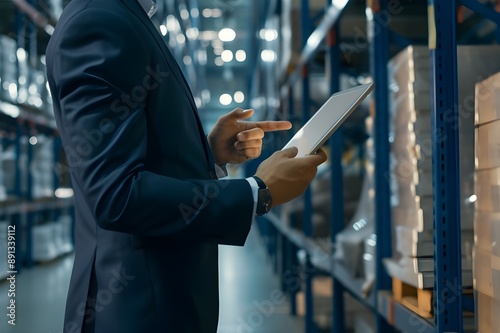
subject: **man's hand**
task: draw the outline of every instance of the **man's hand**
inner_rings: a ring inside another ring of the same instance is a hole
[[[214,157],[217,164],[223,164],[228,163],[237,164],[260,156],[262,148],[262,140],[266,132],[271,131],[287,130],[292,127],[291,123],[287,121],[272,121],[250,122],[241,120],[250,118],[254,112],[253,110],[245,110],[238,108],[219,118],[219,119],[207,138]]]
[[[272,197],[273,207],[289,201],[297,197],[303,193],[316,174],[318,166],[326,161],[327,157],[324,151],[320,149],[316,154],[303,157],[295,157],[299,151],[295,146],[281,151],[276,152],[260,164],[255,175],[262,179],[269,189]]]

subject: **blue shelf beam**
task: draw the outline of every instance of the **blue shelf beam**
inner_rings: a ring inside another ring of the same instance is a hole
[[[462,277],[461,258],[460,196],[459,143],[459,127],[457,71],[456,16],[456,2],[447,0],[429,0],[429,45],[431,57],[431,82],[432,106],[431,119],[432,123],[433,161],[434,224],[435,268],[435,294],[439,296],[439,301],[435,302],[435,323],[437,332],[463,332],[462,297]]]
[[[433,323],[421,317],[409,309],[397,302],[394,302],[393,309],[394,322],[394,326],[398,329],[404,332],[432,333],[441,332],[448,332],[446,331],[436,331]],[[456,331],[447,331],[450,333]]]
[[[291,247],[295,248],[304,249],[311,259],[312,265],[319,271],[330,273],[332,277],[336,280],[343,286],[344,290],[350,294],[366,307],[372,310],[376,311],[375,300],[375,295],[373,292],[366,296],[362,295],[362,286],[365,281],[361,278],[355,278],[347,271],[343,265],[332,260],[331,255],[319,244],[313,239],[305,236],[304,233],[290,226],[272,212],[266,215],[266,219],[275,227],[278,232],[284,235]],[[294,249],[294,255],[291,256],[292,260],[298,260]],[[292,274],[288,274],[285,278],[292,281]],[[291,265],[296,266],[298,261]]]
[[[491,6],[488,6],[475,0],[457,0],[459,4],[460,4],[468,8],[476,13],[480,15],[484,18],[494,22],[498,26],[496,27],[500,26],[500,13],[494,10],[492,10]]]

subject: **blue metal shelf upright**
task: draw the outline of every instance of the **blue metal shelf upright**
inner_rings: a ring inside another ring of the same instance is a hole
[[[454,1],[444,0],[434,0],[429,2],[429,23],[435,27],[430,29],[429,42],[431,61],[432,123],[433,161],[434,224],[435,264],[435,293],[440,298],[435,303],[435,324],[437,332],[463,332],[462,297],[462,278],[461,259],[460,195],[459,144],[459,135],[457,67],[456,20],[456,5]]]
[[[377,244],[375,260],[376,276],[374,292],[376,296],[381,291],[391,289],[392,283],[383,266],[383,259],[391,257],[391,215],[389,177],[390,172],[389,165],[390,148],[389,137],[389,115],[388,76],[389,44],[389,25],[390,15],[387,9],[387,0],[371,1],[367,10],[367,27],[370,44],[370,65],[375,87],[374,99],[375,105],[374,128],[375,160],[375,230],[377,237]],[[390,332],[392,330],[386,319],[380,314],[377,304],[376,319],[376,332]]]

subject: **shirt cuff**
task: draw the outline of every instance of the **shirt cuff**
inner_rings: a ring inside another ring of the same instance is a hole
[[[252,177],[250,177],[246,178],[251,187],[253,197],[254,201],[253,212],[253,216],[257,215],[256,214],[256,212],[258,197],[258,192],[259,188],[257,183],[255,179]]]
[[[218,179],[223,178],[228,176],[227,167],[226,169],[226,164],[223,164],[219,165],[215,164],[215,172]]]

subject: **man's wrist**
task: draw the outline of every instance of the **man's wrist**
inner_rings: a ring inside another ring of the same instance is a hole
[[[272,207],[272,197],[268,187],[262,179],[256,176],[251,177],[254,178],[259,188],[258,194],[258,198],[256,208],[256,213],[257,215],[261,216],[268,213]]]

